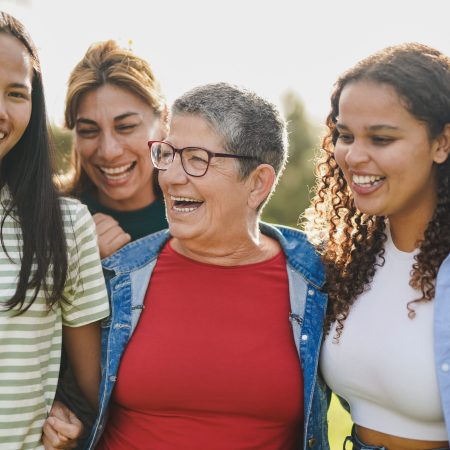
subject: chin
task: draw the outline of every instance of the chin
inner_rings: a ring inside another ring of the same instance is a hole
[[[379,208],[375,208],[359,207],[357,204],[356,206],[357,208],[360,212],[369,216],[385,216],[386,214],[382,212]]]

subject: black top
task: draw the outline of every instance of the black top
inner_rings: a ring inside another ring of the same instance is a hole
[[[130,211],[119,211],[111,209],[100,204],[97,200],[87,193],[83,193],[80,199],[88,208],[91,214],[100,213],[106,214],[112,216],[119,224],[122,229],[131,236],[132,241],[136,240],[147,235],[163,229],[168,228],[165,212],[165,207],[163,199],[159,198],[149,205],[141,209]]]

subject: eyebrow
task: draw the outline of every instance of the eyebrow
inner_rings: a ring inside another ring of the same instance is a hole
[[[76,120],[77,125],[78,124],[97,125],[97,121],[90,119],[81,117]],[[131,116],[139,116],[139,114],[135,112],[127,112],[117,116],[112,120],[117,121],[118,121],[122,120]]]
[[[399,129],[401,128],[390,125],[384,124],[378,124],[380,125],[375,125],[365,128],[369,131],[377,131],[385,129],[396,131],[401,130]],[[349,129],[349,127],[344,124],[336,123],[336,127],[338,130],[341,129]]]
[[[127,112],[115,117],[114,116],[114,121],[118,121],[122,120],[131,116],[137,116],[141,115],[135,112]]]
[[[28,91],[31,91],[31,85],[28,85],[20,83],[12,83],[8,86],[11,88],[17,88],[24,89]]]
[[[76,120],[76,124],[82,124],[93,125],[97,125],[97,123],[93,120],[85,118],[80,118]]]

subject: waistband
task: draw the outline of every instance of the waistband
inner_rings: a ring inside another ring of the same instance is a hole
[[[357,436],[355,427],[353,424],[351,435],[346,437],[343,444],[343,450],[350,450],[350,448],[347,448],[347,443],[353,443],[353,450],[389,450],[387,447],[370,445],[363,443]],[[433,450],[450,450],[450,448],[437,448]]]

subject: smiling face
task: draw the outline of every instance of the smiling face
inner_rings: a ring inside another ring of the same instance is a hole
[[[78,108],[75,129],[75,147],[79,155],[83,169],[97,188],[97,198],[100,203],[110,208],[123,211],[140,209],[150,204],[155,198],[151,180],[153,169],[147,144],[148,140],[163,138],[161,120],[141,98],[127,90],[110,84],[106,84],[83,95]]]
[[[12,36],[0,31],[0,161],[15,146],[22,136],[26,129],[30,120],[32,105],[31,97],[32,83],[32,65],[30,56],[26,48],[19,40]]]
[[[159,182],[164,194],[169,225],[171,235],[175,238],[178,243],[203,244],[207,247],[220,246],[228,241],[231,236],[238,237],[246,234],[252,217],[256,218],[256,211],[248,207],[249,189],[249,180],[240,180],[237,161],[230,158],[212,158],[207,173],[201,177],[193,177],[186,174],[182,167],[179,154],[176,154],[174,160],[167,170],[159,172]],[[216,152],[225,152],[222,140],[206,121],[196,115],[174,115],[171,122],[169,135],[166,140],[176,148],[197,146]]]
[[[352,191],[356,206],[362,212],[371,215],[386,216],[393,220],[420,217],[430,220],[436,204],[436,164],[445,161],[447,154],[441,151],[437,140],[430,140],[426,124],[416,119],[404,106],[399,96],[391,86],[367,81],[358,81],[348,84],[342,91],[339,103],[339,115],[337,125],[339,135],[335,147],[335,157]]]

